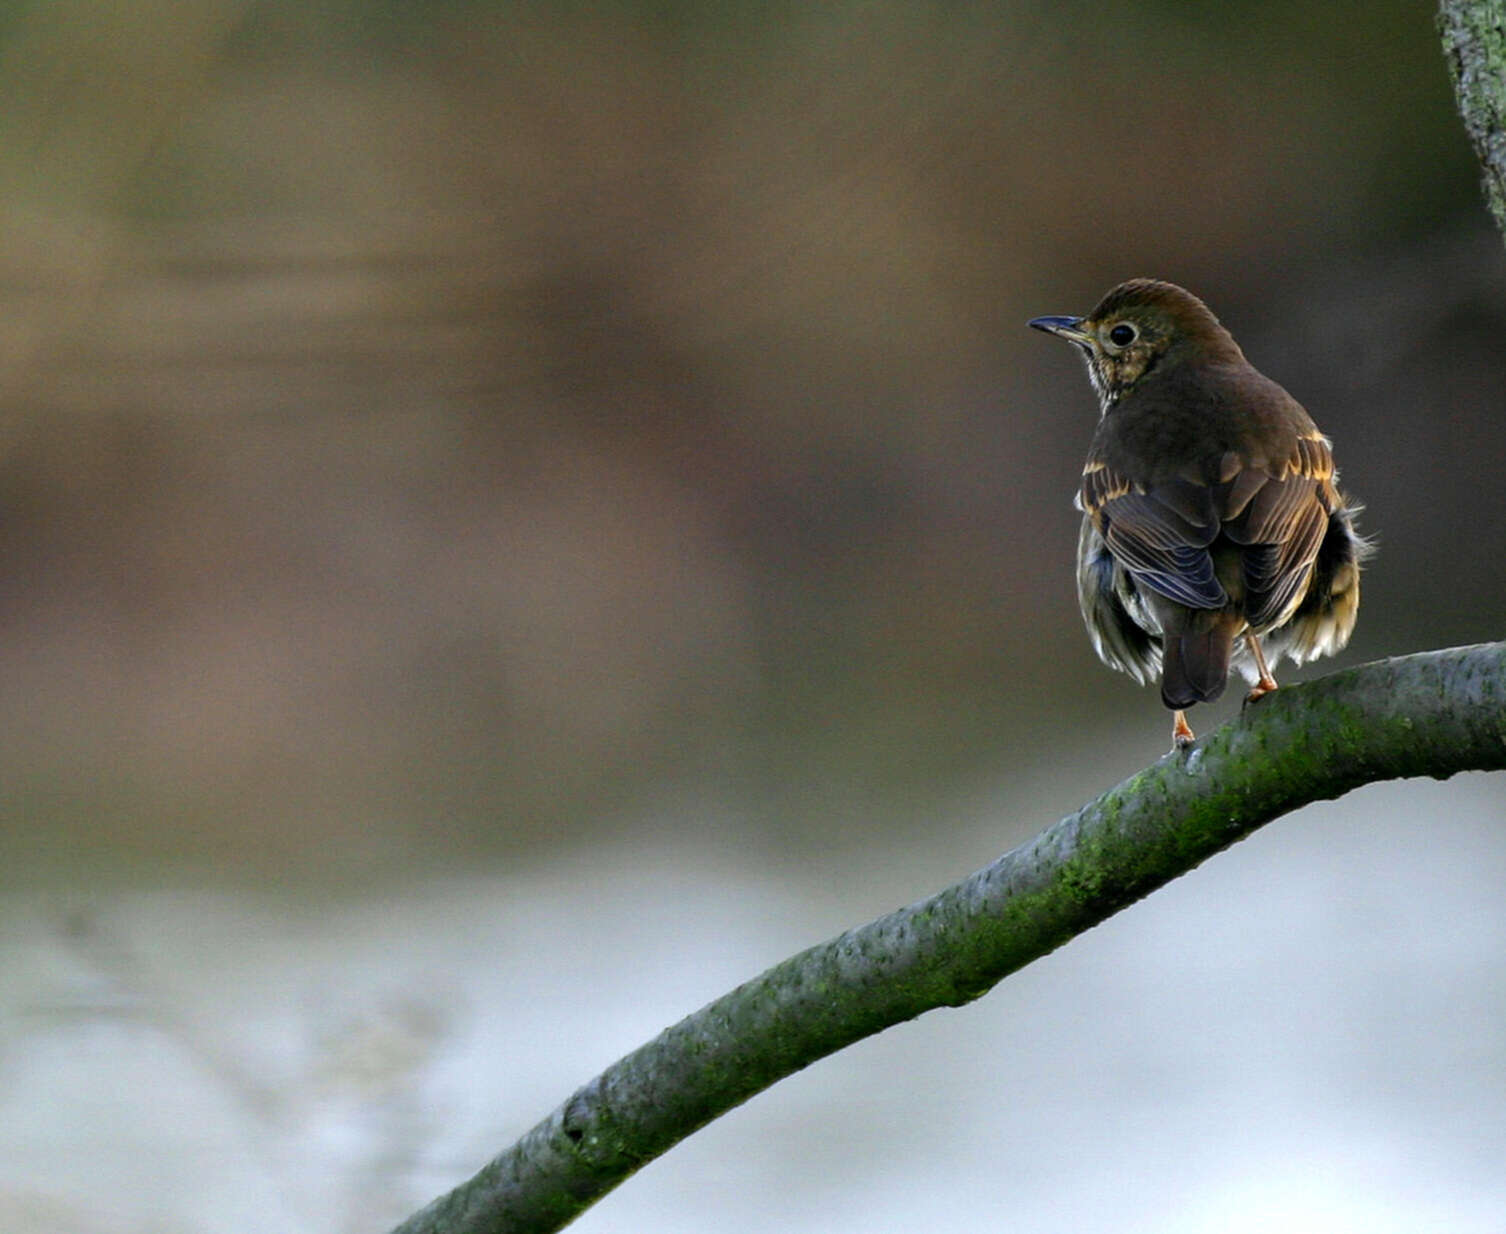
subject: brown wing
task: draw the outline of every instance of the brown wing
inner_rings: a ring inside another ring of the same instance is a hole
[[[1139,583],[1172,601],[1194,609],[1219,609],[1231,602],[1216,574],[1211,547],[1221,534],[1241,548],[1245,617],[1257,629],[1281,618],[1304,588],[1337,498],[1332,485],[1332,460],[1326,441],[1316,433],[1299,436],[1291,456],[1276,468],[1246,465],[1233,454],[1226,456],[1215,484],[1203,484],[1177,477],[1151,485],[1135,485],[1096,457],[1084,469],[1080,501],[1112,554]]]
[[[1083,510],[1091,518],[1113,557],[1141,584],[1175,602],[1196,609],[1218,609],[1230,599],[1216,577],[1209,548],[1221,530],[1212,488],[1177,478],[1154,486],[1135,486],[1100,460],[1090,460],[1084,471],[1080,499]]]
[[[1243,608],[1247,624],[1258,630],[1281,620],[1304,592],[1338,498],[1332,483],[1332,457],[1327,441],[1315,433],[1299,438],[1292,456],[1277,474],[1255,469],[1244,469],[1230,485],[1223,512],[1223,534],[1241,548],[1244,587]]]

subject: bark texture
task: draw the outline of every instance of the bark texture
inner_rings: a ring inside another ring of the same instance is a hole
[[[1438,22],[1446,60],[1453,82],[1461,115],[1482,167],[1485,196],[1498,227],[1506,238],[1506,0],[1440,0]]]

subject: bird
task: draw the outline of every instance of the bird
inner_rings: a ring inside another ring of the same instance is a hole
[[[1296,398],[1251,365],[1229,332],[1200,298],[1170,282],[1138,277],[1114,287],[1087,316],[1045,316],[1027,324],[1074,344],[1082,354],[1101,409],[1074,504],[1083,514],[1077,554],[1077,596],[1087,631],[1099,659],[1145,686],[1160,678],[1161,698],[1173,715],[1173,751],[1184,750],[1196,741],[1185,712],[1223,694],[1232,664],[1250,681],[1249,703],[1279,688],[1271,672],[1285,655],[1297,664],[1340,651],[1351,637],[1358,611],[1361,567],[1373,547],[1355,528],[1360,506],[1339,490],[1331,444]]]

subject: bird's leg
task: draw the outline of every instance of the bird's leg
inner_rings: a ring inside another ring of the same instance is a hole
[[[1173,725],[1173,750],[1182,750],[1192,745],[1196,737],[1187,722],[1185,711],[1175,709]]]
[[[1276,690],[1278,686],[1269,669],[1257,638],[1252,630],[1247,630],[1244,636],[1259,673],[1259,679],[1247,696],[1247,702],[1253,702]]]

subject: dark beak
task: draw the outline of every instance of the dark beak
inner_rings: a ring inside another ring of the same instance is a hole
[[[1055,335],[1080,346],[1089,347],[1093,337],[1080,328],[1084,318],[1067,316],[1046,316],[1033,319],[1028,322],[1028,326]]]

